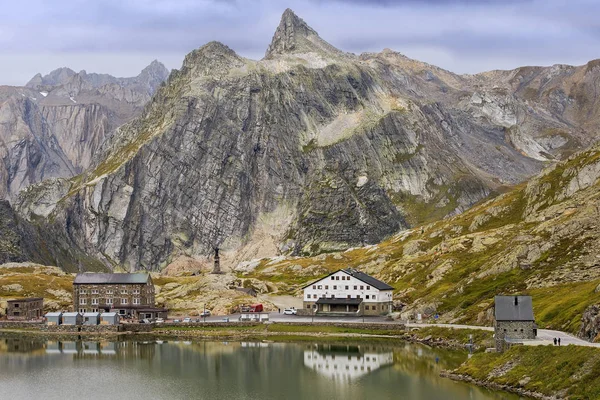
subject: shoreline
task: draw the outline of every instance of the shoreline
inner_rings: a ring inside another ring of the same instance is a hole
[[[462,382],[481,387],[493,390],[502,391],[541,400],[555,400],[560,398],[553,396],[548,396],[542,393],[531,391],[518,387],[505,384],[500,384],[493,382],[485,381],[476,379],[468,375],[455,373],[451,371],[444,370],[440,373],[440,377],[447,378],[458,382]]]
[[[409,343],[417,343],[439,348],[458,350],[464,350],[466,343],[457,337],[457,333],[463,333],[451,328],[430,328],[417,331],[411,331],[404,329],[390,329],[386,327],[369,326],[356,328],[350,324],[323,325],[280,323],[271,323],[246,326],[236,326],[232,324],[217,326],[153,326],[150,330],[138,331],[127,330],[121,331],[53,331],[38,329],[0,328],[0,335],[15,335],[47,338],[51,339],[62,338],[68,339],[81,338],[102,340],[118,338],[127,338],[132,339],[153,337],[163,339],[194,339],[202,341],[219,340],[246,340],[250,339],[260,341],[302,341],[318,339],[323,340],[372,340],[401,341]],[[477,346],[477,350],[481,351],[485,346]]]

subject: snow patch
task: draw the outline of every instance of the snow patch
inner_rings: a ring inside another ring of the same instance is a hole
[[[69,98],[73,103],[77,103],[75,99],[71,96]]]
[[[44,97],[46,97],[48,94],[48,92],[42,91],[44,92],[38,92]]]

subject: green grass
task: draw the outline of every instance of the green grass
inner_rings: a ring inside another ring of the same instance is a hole
[[[600,399],[600,349],[575,346],[556,347],[552,346],[516,346],[504,353],[484,353],[475,355],[454,372],[471,376],[479,380],[509,385],[514,387],[521,386],[520,382],[525,382],[528,377],[528,382],[523,385],[525,389],[551,396],[563,393],[567,394],[569,399]],[[489,375],[494,371],[499,371],[502,367],[515,364],[505,373],[499,376]]]

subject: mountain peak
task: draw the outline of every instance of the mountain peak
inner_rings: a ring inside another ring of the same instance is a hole
[[[343,53],[319,37],[318,33],[313,29],[302,19],[295,14],[292,9],[287,8],[283,13],[280,23],[266,52],[265,58],[269,59],[281,54],[317,52],[320,53]]]

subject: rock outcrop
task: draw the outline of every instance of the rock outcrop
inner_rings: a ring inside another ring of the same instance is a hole
[[[0,87],[0,198],[12,200],[23,188],[50,178],[71,177],[80,173],[90,166],[92,159],[105,139],[120,125],[139,114],[154,92],[169,74],[162,64],[155,61],[134,78],[115,78],[109,75],[88,74],[84,71],[77,73],[67,68],[58,69],[43,77],[39,73],[24,87]]]
[[[595,114],[583,112],[594,96],[583,89],[571,95],[564,91],[566,82],[589,81],[600,72],[582,67],[559,69],[549,79],[541,79],[554,69],[499,71],[463,77],[388,50],[355,56],[336,49],[287,9],[263,60],[246,60],[224,45],[214,41],[188,54],[180,71],[174,71],[139,117],[119,128],[102,146],[91,166],[76,180],[70,181],[68,189],[47,216],[35,210],[35,190],[23,192],[16,204],[26,221],[52,221],[68,244],[110,266],[121,265],[128,269],[160,270],[178,256],[207,255],[219,246],[229,255],[248,254],[264,247],[283,254],[312,254],[374,243],[410,226],[458,214],[495,191],[524,180],[539,172],[546,161],[558,159],[594,141]],[[533,260],[535,251],[514,258],[515,265]],[[468,224],[477,232],[484,219]]]

